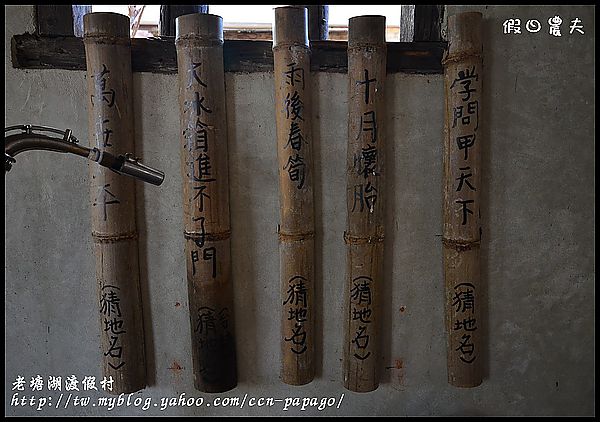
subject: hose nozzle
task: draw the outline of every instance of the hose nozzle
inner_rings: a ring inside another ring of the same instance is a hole
[[[133,157],[130,153],[116,156],[106,151],[99,150],[96,146],[90,150],[88,157],[91,160],[120,174],[127,175],[148,183],[155,185],[161,185],[165,176],[163,172],[140,163],[138,158]]]
[[[132,157],[129,153],[124,156],[120,154],[116,159],[121,162],[121,167],[115,170],[120,173],[134,177],[148,183],[155,185],[161,185],[164,179],[165,175],[163,172],[140,163],[137,159]]]

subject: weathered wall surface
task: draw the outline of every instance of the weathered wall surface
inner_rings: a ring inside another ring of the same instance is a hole
[[[594,415],[594,198],[594,64],[595,24],[593,7],[448,7],[450,15],[463,10],[481,10],[484,15],[484,39],[482,267],[487,290],[484,316],[489,333],[486,346],[486,378],[480,387],[468,390],[453,388],[446,383],[441,242],[443,90],[442,75],[389,75],[387,97],[387,228],[382,370],[383,384],[374,393],[358,394],[343,390],[341,376],[344,262],[346,125],[346,75],[321,73],[314,80],[318,304],[317,379],[305,387],[291,387],[279,382],[279,355],[278,220],[278,194],[272,73],[226,74],[229,142],[233,274],[239,375],[238,388],[219,395],[202,394],[193,389],[179,170],[177,76],[134,73],[137,155],[167,173],[162,187],[138,185],[138,224],[144,313],[151,386],[131,398],[192,397],[301,397],[344,397],[339,409],[282,411],[282,402],[269,407],[173,407],[163,412],[152,406],[147,411],[125,406],[108,412],[98,406],[35,409],[28,406],[11,406],[12,384],[19,375],[27,380],[23,394],[58,398],[58,391],[31,392],[28,380],[35,376],[101,376],[99,342],[86,160],[41,151],[22,154],[5,180],[6,415],[101,415],[105,414],[234,415],[324,414],[329,415]],[[70,129],[85,142],[87,130],[85,72],[12,69],[10,54],[10,37],[34,29],[32,6],[5,7],[5,125],[32,123]],[[502,22],[511,17],[540,20],[545,27],[538,34],[503,35]],[[563,17],[562,38],[547,34],[547,18],[556,15]],[[569,34],[569,20],[581,18],[586,34]],[[100,393],[78,392],[95,400]]]

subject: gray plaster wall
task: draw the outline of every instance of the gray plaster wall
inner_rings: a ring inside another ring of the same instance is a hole
[[[86,159],[34,151],[20,156],[5,181],[5,356],[6,415],[304,415],[595,415],[594,304],[594,222],[594,71],[595,23],[593,6],[471,7],[448,6],[448,14],[475,9],[484,14],[483,173],[483,209],[482,275],[485,281],[486,379],[477,389],[454,389],[446,380],[441,242],[443,89],[442,75],[390,74],[387,87],[387,199],[383,317],[382,383],[374,393],[355,394],[342,387],[342,348],[344,259],[347,85],[346,74],[317,73],[314,79],[317,288],[317,378],[306,387],[290,387],[279,381],[278,194],[272,73],[226,74],[233,261],[239,387],[229,392],[212,396],[193,389],[179,170],[176,75],[134,74],[137,155],[165,171],[167,177],[161,187],[137,185],[143,299],[150,386],[133,397],[213,397],[336,397],[345,394],[339,409],[282,410],[281,402],[272,407],[182,407],[141,409],[125,406],[108,411],[99,407],[35,408],[11,405],[12,385],[17,377],[68,375],[101,377],[99,341]],[[12,69],[10,49],[11,35],[34,31],[33,6],[5,6],[5,125],[31,123],[71,129],[85,141],[87,128],[85,71]],[[540,20],[546,29],[536,34],[505,35],[501,24],[510,17]],[[563,37],[547,34],[547,18],[556,15],[563,17]],[[586,35],[568,34],[568,22],[578,16],[583,22]],[[58,393],[44,389],[43,395],[57,400]],[[27,387],[21,394],[41,396]],[[95,400],[100,394],[79,393]]]

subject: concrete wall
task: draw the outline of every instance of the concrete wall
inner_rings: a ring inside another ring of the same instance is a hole
[[[485,353],[487,378],[480,387],[468,390],[451,387],[446,381],[441,243],[443,83],[441,75],[390,75],[388,79],[386,260],[382,366],[383,380],[377,391],[359,395],[343,390],[341,364],[345,249],[342,236],[345,227],[346,75],[322,73],[315,76],[315,131],[318,304],[318,375],[310,385],[292,388],[279,382],[278,269],[278,196],[272,73],[227,74],[233,272],[239,375],[238,388],[220,395],[203,394],[193,389],[179,172],[177,92],[175,75],[134,74],[137,153],[148,163],[164,170],[167,178],[161,187],[138,185],[138,229],[150,386],[134,397],[232,397],[337,397],[345,393],[340,409],[283,411],[279,402],[273,408],[172,407],[164,412],[123,407],[108,412],[96,406],[36,409],[10,406],[12,384],[17,376],[54,375],[101,376],[97,313],[86,160],[38,151],[22,154],[5,181],[6,413],[10,415],[117,415],[140,414],[193,415],[534,415],[594,415],[594,221],[594,58],[595,30],[594,7],[448,7],[450,15],[463,10],[480,10],[484,15],[484,56],[482,263],[487,292],[486,324],[489,331]],[[13,70],[10,57],[10,37],[34,29],[32,6],[7,6],[5,22],[5,125],[31,123],[71,129],[84,140],[87,132],[85,72],[58,70]],[[502,22],[511,17],[540,19],[546,29],[538,34],[503,35]],[[559,14],[564,19],[562,38],[547,34],[547,18]],[[583,22],[586,35],[568,34],[568,22],[578,16]],[[58,393],[43,391],[56,402]]]

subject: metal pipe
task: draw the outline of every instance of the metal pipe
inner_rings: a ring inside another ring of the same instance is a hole
[[[83,157],[95,162],[120,174],[130,176],[142,181],[156,185],[160,185],[164,179],[164,173],[141,163],[130,154],[116,155],[101,150],[95,147],[89,148],[78,144],[76,139],[71,133],[70,129],[62,130],[43,126],[27,125],[18,125],[5,128],[5,134],[10,131],[19,130],[23,132],[5,136],[5,173],[10,170],[16,161],[14,157],[23,152],[35,150],[41,150],[62,153],[69,153]],[[56,138],[32,131],[41,131],[61,134],[64,138]]]

